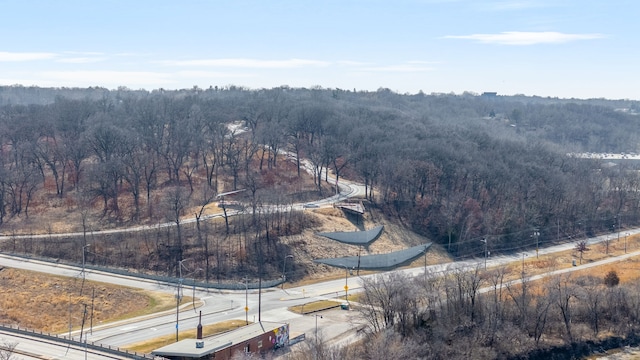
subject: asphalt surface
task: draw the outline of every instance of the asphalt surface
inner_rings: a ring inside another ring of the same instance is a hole
[[[258,306],[258,290],[242,291],[220,291],[208,289],[196,289],[184,287],[183,294],[192,295],[201,300],[194,310],[194,304],[183,305],[177,315],[175,310],[143,317],[107,324],[95,324],[86,336],[87,341],[118,347],[169,334],[175,334],[177,326],[179,330],[195,329],[198,321],[198,314],[201,310],[204,324],[234,319],[253,321],[260,319],[266,321],[289,322],[292,336],[304,332],[309,337],[317,333],[336,344],[352,341],[357,336],[362,324],[357,315],[357,311],[335,310],[309,315],[300,315],[287,311],[288,307],[318,300],[332,299],[345,294],[345,282],[352,293],[361,289],[359,276],[350,276],[345,280],[344,278],[283,290],[276,288],[262,289],[262,302]],[[88,280],[172,294],[177,294],[176,285],[143,279],[87,270],[84,274]],[[0,266],[4,266],[64,276],[76,277],[81,275],[81,268],[52,263],[0,255]],[[363,197],[365,192],[364,186],[345,180],[340,180],[341,193],[313,203],[289,205],[289,207],[302,210],[309,206],[324,207],[351,197]],[[443,273],[454,269],[484,266],[485,258],[408,269],[394,270],[413,276],[421,276],[426,271],[432,274]],[[536,255],[535,250],[506,256],[487,258],[487,267],[494,267]],[[539,249],[540,255],[574,249],[576,242]],[[139,231],[149,229],[148,225],[133,228],[100,231],[106,233]],[[556,273],[586,268],[586,265],[535,276],[531,280]],[[625,257],[617,257],[598,262],[590,263],[589,266],[596,266],[606,262],[618,261]],[[607,235],[589,239],[589,244],[605,241]],[[42,237],[82,235],[78,234],[46,234]],[[631,229],[624,232],[631,234],[640,234],[640,229]],[[280,207],[267,207],[263,211],[280,211]],[[3,235],[0,240],[20,237]],[[155,226],[172,226],[173,222]],[[629,257],[640,254],[636,252],[624,256]],[[185,223],[195,221],[195,219],[184,219]],[[207,218],[222,217],[220,213]],[[26,237],[36,237],[41,235],[27,235]],[[79,333],[75,331],[74,336],[79,337]],[[368,275],[361,278],[376,276]]]
[[[317,320],[319,333],[327,339],[338,343],[346,341],[362,327],[362,321],[358,317],[357,311],[334,310],[320,313],[322,319],[313,315],[301,315],[287,311],[288,307],[318,300],[334,299],[345,294],[344,287],[346,282],[350,293],[361,289],[361,278],[368,278],[376,275],[354,276],[283,290],[279,288],[262,289],[261,315],[258,315],[258,290],[240,291],[224,291],[184,288],[183,294],[200,298],[200,303],[183,305],[178,315],[179,330],[195,329],[198,321],[198,314],[201,310],[204,324],[234,319],[253,321],[260,320],[282,322],[289,322],[292,335],[304,333],[308,336],[315,335],[315,325]],[[107,324],[96,324],[86,337],[88,341],[119,347],[168,334],[175,334],[176,324],[176,310],[171,310],[163,313]],[[90,280],[172,294],[176,294],[176,286],[148,280],[91,271],[86,271],[86,278]],[[80,276],[82,269],[68,266],[1,255],[0,265],[65,276]],[[425,270],[432,274],[442,273],[457,269],[484,266],[484,258],[465,261],[433,265],[408,269],[394,270],[413,276],[422,276]],[[623,260],[640,254],[640,249],[627,254],[566,269],[558,270],[530,277],[531,280]],[[487,262],[487,267],[494,267],[518,261],[524,256],[535,256],[535,250],[523,253],[489,258]],[[540,249],[540,255],[569,250],[575,248],[575,243],[568,243],[551,247]],[[606,236],[589,239],[589,244],[594,244],[605,240]],[[631,234],[640,234],[640,228],[626,231]],[[245,304],[250,310],[245,313]]]

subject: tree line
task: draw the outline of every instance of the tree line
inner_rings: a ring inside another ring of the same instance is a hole
[[[319,197],[339,190],[335,183],[327,184],[327,168],[339,178],[345,176],[366,184],[366,199],[419,233],[439,243],[457,257],[482,253],[485,239],[491,252],[506,251],[542,243],[614,231],[638,223],[640,180],[634,164],[604,166],[599,162],[567,156],[570,151],[634,151],[638,142],[635,115],[614,109],[619,106],[637,107],[636,103],[576,101],[520,97],[432,94],[403,95],[384,89],[373,92],[315,88],[303,89],[281,88],[252,90],[231,86],[222,88],[147,91],[88,89],[3,88],[0,114],[0,228],[14,217],[28,218],[35,198],[56,198],[71,209],[93,217],[88,209],[99,208],[98,222],[115,225],[177,221],[175,252],[178,260],[189,242],[180,233],[179,219],[187,208],[204,204],[223,191],[246,189],[242,202],[252,204],[292,202],[291,198],[270,191],[293,172],[297,179],[306,176],[302,159],[306,159]],[[35,101],[38,92],[47,93],[47,101]],[[267,230],[263,226],[257,237],[267,239]],[[228,126],[240,120],[241,129]]]
[[[339,347],[329,345],[326,339],[330,336],[323,332],[317,337],[307,337],[307,343],[287,357],[293,359],[333,359],[348,358],[373,360],[394,358],[411,359],[574,359],[611,348],[637,344],[640,339],[636,334],[640,325],[640,300],[637,283],[621,283],[615,271],[599,276],[562,274],[533,282],[524,273],[517,275],[502,267],[485,271],[481,266],[470,269],[458,269],[445,274],[429,273],[412,277],[399,273],[389,273],[362,280],[363,292],[359,295],[357,307],[364,325],[360,332],[362,341]]]

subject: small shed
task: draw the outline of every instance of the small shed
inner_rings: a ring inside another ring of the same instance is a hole
[[[152,351],[152,355],[161,356],[168,359],[177,360],[205,359],[226,360],[230,359],[236,352],[240,351],[248,353],[261,353],[289,345],[289,324],[285,323],[267,322],[263,321],[252,324],[218,335],[202,339],[186,339],[163,347]]]

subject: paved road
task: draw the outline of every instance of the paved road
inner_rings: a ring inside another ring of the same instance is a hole
[[[334,203],[355,197],[365,197],[365,185],[340,178],[339,183],[340,193],[323,199],[311,202],[285,205],[266,205],[260,206],[260,211],[265,212],[276,212],[286,210],[302,210],[310,205],[315,208],[320,207],[330,207]],[[96,235],[135,232],[151,230],[162,228],[175,226],[175,222],[167,222],[151,225],[144,225],[125,228],[113,229],[92,229],[90,233]],[[31,234],[16,235],[12,234],[0,234],[0,241],[16,239],[32,239],[66,237],[76,237],[83,236],[84,232],[69,232],[65,233]],[[216,213],[202,216],[201,221],[219,218],[224,218],[224,213]],[[307,159],[303,159],[301,162],[302,167],[308,172],[313,172],[312,167]],[[193,217],[184,217],[181,221],[182,224],[196,223],[196,216]],[[236,210],[227,210],[227,217],[235,216],[244,212]],[[329,171],[328,183],[335,184],[335,177]],[[326,172],[325,168],[321,174],[322,178]]]
[[[288,307],[323,299],[329,299],[344,295],[344,287],[346,281],[350,292],[359,291],[362,286],[358,276],[351,276],[344,278],[283,290],[276,288],[262,290],[261,320],[290,322],[292,334],[303,332],[309,333],[310,329],[315,329],[316,316],[304,316],[286,311]],[[184,305],[179,311],[179,329],[195,329],[198,321],[198,311],[202,311],[204,324],[233,319],[245,319],[245,295],[249,310],[246,317],[250,321],[256,321],[258,316],[258,290],[240,291],[224,291],[184,288],[185,295],[194,295],[202,300],[195,311],[192,304]],[[121,346],[168,334],[175,334],[176,322],[176,313],[174,309],[164,313],[105,325],[94,326],[92,333],[87,336],[88,340],[115,346]],[[103,273],[90,270],[86,274],[87,279],[172,294],[176,294],[176,286],[148,280]],[[67,266],[4,256],[0,256],[0,265],[67,276],[79,276],[81,269]],[[340,316],[336,316],[334,321],[330,317],[318,319],[319,328],[332,335],[353,332],[360,327],[355,311],[346,311]],[[484,258],[465,261],[427,266],[426,270],[430,273],[444,272],[459,268],[484,266]],[[488,268],[522,260],[522,256],[535,256],[535,250],[508,256],[491,257],[487,262]],[[615,261],[640,254],[636,251],[625,255],[571,268],[534,276],[532,280],[558,273],[572,271]],[[539,254],[545,254],[574,249],[576,243],[569,243],[541,249]],[[413,276],[424,275],[425,267],[395,270]],[[589,239],[589,245],[606,240],[606,236]],[[626,231],[632,234],[640,234],[640,228]],[[345,316],[351,317],[351,321],[343,322]],[[367,275],[360,278],[368,278],[376,275]]]
[[[42,338],[17,334],[10,332],[0,331],[0,345],[5,344],[17,344],[13,352],[12,358],[26,360],[34,359],[43,360],[59,359],[78,360],[82,360],[86,359],[91,360],[126,359],[130,359],[130,357],[119,356],[86,348],[82,346],[71,346],[55,342],[44,341]]]
[[[309,331],[311,324],[318,320],[318,327],[333,334],[352,333],[360,326],[354,319],[355,311],[346,311],[336,318],[342,319],[332,322],[330,317],[320,319],[315,316],[303,316],[286,311],[288,307],[316,300],[333,298],[344,294],[345,278],[289,289],[285,291],[278,289],[267,289],[262,291],[261,320],[290,322],[292,334]],[[178,315],[179,329],[194,329],[197,325],[197,312],[202,311],[204,324],[233,319],[246,319],[255,322],[258,318],[258,291],[221,291],[201,289],[185,289],[188,295],[190,290],[203,301],[195,311],[190,305],[183,307]],[[176,311],[169,311],[165,313],[110,324],[94,326],[87,338],[91,341],[117,346],[121,346],[168,334],[175,334],[176,326]],[[87,279],[97,281],[172,294],[176,294],[176,286],[169,284],[137,278],[121,276],[89,270],[86,274]],[[79,276],[82,270],[74,267],[0,255],[0,266],[5,266],[66,276]],[[433,273],[449,271],[456,268],[473,267],[484,263],[484,259],[474,259],[453,263],[434,265],[423,268],[396,270],[414,276],[422,275],[426,271]],[[363,196],[365,190],[363,185],[340,180],[341,193],[313,203],[320,207],[355,196]],[[535,250],[509,256],[491,257],[487,262],[488,268],[519,260],[523,256],[535,256]],[[100,231],[104,233],[139,231],[157,227],[172,226],[173,222],[151,226],[143,226],[126,229],[117,229]],[[541,249],[540,254],[569,250],[575,247],[575,242]],[[347,279],[350,292],[357,291],[362,287],[358,278],[352,276]],[[589,245],[605,240],[606,236],[589,239]],[[280,207],[266,206],[264,211],[280,211]],[[41,235],[45,237],[82,235],[75,234]],[[292,204],[290,208],[303,209],[305,204]],[[631,234],[640,233],[640,229],[625,231]],[[207,218],[221,217],[223,214],[214,214]],[[245,297],[249,311],[245,313]],[[196,219],[184,219],[185,224]],[[350,321],[344,321],[344,316],[351,317]],[[4,236],[0,240],[9,238]]]

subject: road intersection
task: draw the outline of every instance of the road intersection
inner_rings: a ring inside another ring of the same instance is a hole
[[[177,323],[175,310],[113,323],[95,325],[86,336],[87,341],[120,347],[173,333],[178,330],[196,329],[198,321],[198,313],[202,311],[202,322],[206,324],[235,319],[254,321],[260,319],[266,321],[289,322],[292,334],[302,333],[313,334],[318,327],[328,339],[348,339],[342,334],[353,333],[362,326],[362,321],[358,319],[357,311],[338,312],[323,318],[318,324],[316,316],[302,315],[288,311],[289,307],[319,300],[334,299],[344,294],[345,279],[340,278],[283,290],[278,288],[261,289],[261,303],[258,307],[258,290],[237,291],[202,288],[184,288],[185,292],[199,299],[197,309],[191,304],[184,305],[180,310]],[[177,295],[177,284],[129,276],[120,275],[88,269],[84,272],[88,280]],[[0,254],[0,266],[10,267],[63,276],[76,277],[81,275],[82,269],[78,267]],[[473,259],[413,268],[394,270],[412,276],[443,273],[457,269],[478,267],[485,259]],[[327,207],[351,197],[364,197],[366,189],[363,185],[340,179],[340,193],[312,203],[316,207]],[[487,267],[495,267],[518,261],[524,256],[534,257],[537,253],[533,250],[515,254],[491,257],[487,261]],[[138,231],[175,225],[173,222],[150,226],[141,226],[132,228],[101,230],[93,233],[108,233]],[[539,249],[539,255],[574,249],[576,243],[572,242]],[[375,275],[352,276],[347,279],[350,293],[359,291],[362,285],[361,280]],[[27,238],[83,235],[82,233],[68,234],[1,236],[0,240]],[[308,208],[310,203],[288,205],[290,209],[303,210]],[[589,239],[589,245],[604,241],[609,237],[604,235]],[[264,211],[280,211],[280,206],[265,206]],[[628,229],[627,234],[634,235],[640,233],[640,229]],[[205,219],[222,218],[223,214],[211,214]],[[186,218],[183,223],[196,222],[195,218]],[[554,272],[535,276],[535,278],[547,276]],[[613,262],[623,257],[607,259]],[[74,336],[79,339],[79,332],[74,332]],[[631,253],[624,256],[633,256],[639,253]],[[564,271],[576,270],[572,268]]]
[[[261,314],[258,314],[258,290],[233,291],[198,288],[186,288],[184,293],[197,297],[199,301],[195,310],[192,304],[183,305],[179,314],[179,330],[195,329],[198,322],[198,313],[202,311],[203,324],[207,324],[235,319],[255,321],[259,318],[266,321],[290,322],[292,334],[301,333],[314,334],[316,316],[302,315],[286,310],[291,306],[303,304],[318,300],[335,299],[344,294],[345,279],[341,278],[283,290],[279,288],[262,289]],[[106,324],[97,324],[87,336],[87,341],[119,347],[161,336],[174,333],[176,328],[176,311],[167,312]],[[89,280],[172,294],[176,293],[176,285],[152,280],[87,270],[85,277]],[[64,276],[79,276],[82,270],[78,267],[1,255],[0,266],[4,266]],[[358,317],[357,311],[345,311],[343,316],[333,315],[337,320],[326,317],[319,322],[319,329],[332,337],[338,337],[342,334],[356,331],[362,324]],[[471,259],[471,260],[395,270],[411,276],[422,276],[426,270],[430,274],[443,273],[457,269],[472,268],[484,265],[484,259]],[[567,269],[551,271],[544,274],[532,276],[529,280],[535,280],[556,274],[617,261],[640,255],[639,251]],[[527,252],[490,258],[486,264],[490,268],[520,261],[523,256],[535,256],[535,250]],[[549,254],[574,249],[576,243],[568,243],[540,249],[540,254]],[[361,279],[369,278],[377,275],[365,275],[348,277],[350,293],[360,291],[362,284]],[[607,235],[589,239],[590,245],[605,241]],[[640,229],[631,229],[626,231],[632,235],[640,233]],[[245,306],[250,310],[245,314]],[[76,331],[73,335],[80,336]],[[245,295],[248,301],[245,305]]]

